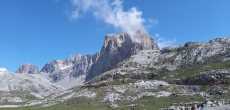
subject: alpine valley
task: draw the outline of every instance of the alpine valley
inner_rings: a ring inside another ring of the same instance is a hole
[[[188,42],[181,46],[163,48],[159,48],[157,42],[149,35],[143,32],[137,32],[133,35],[126,33],[109,34],[105,36],[104,44],[99,52],[91,55],[84,55],[78,54],[62,60],[55,60],[45,64],[40,70],[37,66],[30,64],[24,64],[20,66],[16,72],[11,72],[4,68],[0,68],[0,110],[162,110],[185,110],[179,108],[184,107],[191,108],[186,110],[201,107],[208,110],[230,110],[229,101],[230,97],[230,40],[228,37],[218,38],[205,42]]]

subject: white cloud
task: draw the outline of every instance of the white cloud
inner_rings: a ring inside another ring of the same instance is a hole
[[[105,22],[104,23],[112,25],[115,28],[119,29],[132,35],[139,31],[141,31],[147,33],[147,32],[144,25],[145,21],[145,20],[142,16],[142,12],[140,11],[135,7],[133,7],[127,10],[124,9],[122,0],[72,0],[73,9],[72,13],[72,17],[76,19],[80,17],[83,14],[88,12],[91,13],[97,18],[98,18]]]
[[[178,45],[178,44],[175,38],[173,39],[166,39],[160,36],[161,35],[157,33],[156,35],[155,33],[156,42],[157,40],[158,45],[161,49],[167,47],[177,47]]]

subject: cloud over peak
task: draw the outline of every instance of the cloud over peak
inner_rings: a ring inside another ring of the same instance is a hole
[[[133,7],[127,10],[124,9],[123,2],[122,0],[72,0],[73,9],[72,13],[72,17],[75,19],[76,19],[85,13],[91,13],[97,18],[101,20],[105,23],[113,26],[114,28],[119,29],[122,31],[127,32],[132,35],[139,31],[146,32],[146,30],[144,24],[145,20],[142,16],[142,12],[140,11],[135,7]]]

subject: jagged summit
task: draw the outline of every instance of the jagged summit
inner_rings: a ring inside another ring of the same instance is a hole
[[[45,65],[41,70],[41,72],[47,73],[51,73],[55,72],[68,70],[74,68],[74,65],[75,67],[77,63],[78,64],[82,62],[90,62],[93,57],[93,55],[89,55],[75,54],[76,55],[71,55],[71,56],[63,60],[55,60],[50,62],[46,64]]]
[[[197,46],[195,45],[199,46],[198,45],[202,46],[200,45],[205,45],[220,44],[229,44],[230,42],[230,38],[226,37],[220,38],[222,37],[218,37],[216,38],[215,38],[211,40],[210,40],[207,42],[192,42],[190,41],[185,43],[184,46],[185,47]]]
[[[73,65],[69,64],[71,63],[63,60],[55,60],[53,61],[52,61],[46,64],[45,65],[41,70],[41,72],[50,73],[60,70],[62,70],[66,69],[71,66]]]
[[[158,48],[158,46],[152,38],[147,34],[142,32],[138,32],[133,36],[132,36],[129,34],[125,32],[121,32],[123,33],[119,33],[107,34],[105,37],[103,48],[104,46],[104,48],[109,47],[120,47],[123,45],[121,44],[128,43],[138,44],[142,45],[142,48],[145,49],[151,49]]]
[[[104,43],[100,51],[97,53],[93,55],[85,55],[77,54],[66,59],[62,60],[56,60],[52,61],[47,64],[42,68],[41,72],[47,73],[51,74],[49,75],[53,80],[58,81],[64,79],[66,76],[71,77],[76,77],[80,76],[85,75],[87,80],[89,80],[103,73],[104,72],[116,67],[117,64],[122,61],[130,57],[130,56],[135,54],[141,50],[159,50],[158,46],[153,39],[146,34],[139,32],[134,36],[131,36],[130,34],[123,32],[124,33],[108,34],[105,36]]]
[[[34,74],[39,73],[39,68],[36,66],[32,64],[24,64],[20,66],[16,72],[17,73],[23,73]]]
[[[230,37],[229,39],[230,35],[229,37],[219,37],[209,41],[209,43],[213,43],[215,42],[218,43],[216,42],[221,43],[230,43]]]
[[[135,54],[141,50],[159,50],[158,46],[151,37],[147,36],[147,34],[139,33],[138,33],[134,36],[132,36],[127,33],[119,33],[117,34],[111,34],[106,36],[104,42],[104,44],[96,61],[92,66],[87,76],[87,80],[89,80],[98,75],[113,68],[115,68],[118,63],[126,59]]]

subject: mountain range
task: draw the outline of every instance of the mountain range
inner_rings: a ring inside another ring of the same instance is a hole
[[[110,34],[106,35],[103,46],[99,52],[91,55],[84,55],[78,54],[62,60],[55,60],[45,64],[40,70],[36,65],[30,64],[22,64],[14,74],[5,69],[0,67],[0,107],[7,110],[16,109],[22,110],[33,109],[38,110],[42,109],[53,110],[108,110],[112,109],[125,110],[131,109],[132,110],[159,110],[160,108],[169,107],[174,103],[195,102],[203,103],[203,101],[229,99],[230,89],[229,91],[230,77],[230,38],[217,38],[204,43],[198,42],[186,42],[183,46],[173,47],[168,47],[160,49],[157,43],[149,34],[142,32],[136,32],[134,36],[124,32],[125,33]],[[223,108],[214,108],[217,110]]]

